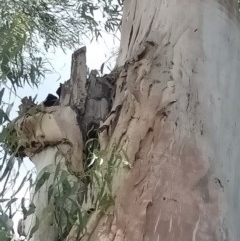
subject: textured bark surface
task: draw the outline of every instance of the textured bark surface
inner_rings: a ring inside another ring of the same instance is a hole
[[[120,146],[126,149],[133,169],[120,171],[114,182],[116,194],[114,211],[103,219],[88,240],[150,240],[215,241],[238,240],[240,236],[238,225],[240,221],[240,194],[238,186],[239,180],[239,147],[238,149],[240,127],[237,122],[240,113],[237,106],[240,85],[238,80],[240,59],[239,44],[239,20],[234,1],[192,1],[186,0],[179,2],[173,1],[153,0],[147,1],[125,0],[121,46],[117,65],[124,67],[117,82],[116,98],[113,104],[112,115],[104,122],[107,127],[101,133],[108,141],[105,145],[110,149],[116,140],[120,142]]]
[[[240,166],[239,159],[240,127],[238,121],[240,114],[238,104],[240,86],[239,81],[240,51],[239,47],[240,31],[235,1],[218,1],[212,0],[196,1],[184,0],[180,1],[160,0],[124,0],[124,9],[121,46],[117,64],[118,79],[105,82],[105,80],[96,78],[93,71],[90,76],[91,82],[86,81],[86,73],[84,49],[75,54],[83,59],[74,60],[73,65],[78,62],[83,68],[83,72],[72,71],[72,79],[63,86],[62,105],[70,105],[78,111],[78,122],[83,135],[83,141],[86,141],[88,129],[92,124],[98,125],[100,120],[105,119],[98,130],[101,148],[110,151],[116,146],[125,150],[131,168],[120,168],[112,181],[116,204],[101,217],[97,211],[92,216],[87,227],[85,236],[80,240],[121,241],[137,240],[154,241],[221,241],[238,240],[240,236],[240,192],[238,186],[240,179],[239,171]],[[73,228],[67,240],[75,241],[77,231]],[[96,92],[86,91],[85,86],[96,86],[95,91],[101,90],[100,96]],[[71,82],[74,78],[84,82]],[[74,105],[70,103],[72,97]]]

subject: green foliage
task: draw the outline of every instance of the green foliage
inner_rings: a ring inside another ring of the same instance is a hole
[[[10,219],[8,215],[3,212],[1,208],[0,209],[0,240],[3,241],[10,241],[12,236],[13,225],[13,221]]]
[[[103,0],[97,2],[102,2],[103,13],[103,17],[106,17],[107,15],[107,19],[105,25],[105,29],[107,32],[111,32],[114,31],[120,27],[122,11],[123,1],[125,0],[116,0],[118,1],[110,0]]]
[[[103,26],[107,32],[114,31],[119,28],[120,22],[120,18],[122,11],[122,2],[113,0],[93,1],[95,0],[73,0],[69,1],[63,0],[0,0],[0,13],[1,17],[0,26],[0,80],[3,82],[10,81],[14,87],[21,87],[26,83],[33,85],[37,85],[49,67],[47,65],[47,60],[44,56],[51,47],[58,47],[71,49],[77,47],[83,39],[85,37],[95,36],[97,39],[101,34],[101,30]],[[98,21],[95,17],[97,11],[101,11],[103,15],[103,20]]]
[[[61,153],[57,153],[55,156],[55,161],[56,165],[50,165],[44,168],[39,174],[34,185],[35,187],[34,195],[41,191],[44,184],[47,184],[48,204],[43,213],[43,218],[40,222],[51,225],[55,223],[58,229],[58,240],[61,241],[65,239],[73,226],[77,224],[79,229],[79,236],[81,236],[85,233],[86,226],[93,210],[99,210],[104,213],[108,208],[108,207],[114,204],[114,200],[112,192],[112,179],[117,170],[120,165],[126,165],[126,161],[122,149],[117,147],[114,147],[108,158],[107,151],[99,151],[97,139],[90,139],[86,144],[87,149],[92,150],[89,154],[89,159],[91,156],[91,161],[88,165],[89,167],[85,173],[79,178],[73,178],[67,171],[63,169],[63,164],[59,160]],[[84,202],[92,203],[92,207],[88,210],[84,210]],[[36,225],[31,229],[31,233],[37,230]],[[85,198],[90,195],[90,200],[85,200]],[[40,224],[38,221],[37,228]]]
[[[4,230],[0,230],[0,240],[3,241],[10,241],[11,239],[11,235],[7,234],[9,233]]]

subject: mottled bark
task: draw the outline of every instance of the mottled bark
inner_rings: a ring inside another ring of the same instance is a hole
[[[113,105],[113,115],[110,115],[111,123],[108,129],[103,130],[102,134],[107,137],[109,150],[116,140],[120,142],[120,146],[126,150],[133,169],[119,171],[119,175],[115,177],[114,184],[116,194],[114,211],[104,217],[88,240],[112,240],[116,241],[129,240],[150,240],[215,241],[238,240],[240,236],[238,225],[240,221],[240,194],[238,186],[240,177],[238,173],[239,165],[239,138],[240,126],[238,125],[239,111],[237,106],[240,87],[239,80],[240,53],[239,44],[239,21],[235,1],[201,1],[125,0],[121,44],[117,65],[124,67],[117,82],[116,96]],[[110,123],[108,118],[105,123]],[[116,128],[110,128],[113,124]]]
[[[240,179],[238,172],[240,165],[238,160],[239,152],[240,135],[238,99],[240,87],[239,80],[240,53],[239,44],[240,35],[237,9],[233,0],[227,2],[210,0],[198,1],[183,0],[179,1],[161,0],[125,0],[121,44],[116,70],[118,78],[116,82],[111,81],[106,84],[109,92],[116,91],[112,103],[108,102],[110,94],[105,95],[100,105],[104,107],[103,112],[95,101],[101,99],[93,94],[92,101],[84,87],[86,72],[79,74],[82,83],[77,83],[78,92],[82,97],[78,99],[74,97],[78,106],[79,125],[83,135],[83,141],[86,141],[89,123],[97,121],[96,125],[110,112],[98,129],[101,148],[111,152],[114,146],[125,150],[129,161],[129,168],[119,168],[112,182],[116,204],[102,215],[96,212],[91,216],[85,235],[81,240],[119,241],[140,240],[153,241],[157,240],[196,241],[217,241],[238,240],[240,236],[238,225],[240,221],[240,192],[238,186]],[[66,88],[69,101],[63,102],[71,106],[70,100],[75,94],[69,81]],[[77,227],[73,227],[67,240],[76,240]],[[98,85],[94,76],[88,86]],[[101,115],[96,118],[95,110],[100,110]],[[103,91],[104,85],[99,82]]]

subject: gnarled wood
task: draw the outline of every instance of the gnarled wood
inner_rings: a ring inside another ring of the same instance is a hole
[[[32,105],[28,108],[23,104],[21,110],[22,117],[19,118],[15,125],[15,129],[19,138],[19,144],[23,153],[31,158],[36,167],[38,174],[46,170],[52,173],[48,181],[40,189],[36,195],[32,195],[36,208],[35,214],[27,217],[25,221],[25,233],[29,239],[30,231],[35,224],[35,215],[40,219],[40,225],[37,231],[33,234],[32,241],[46,240],[47,241],[56,240],[59,236],[56,220],[53,216],[49,216],[52,212],[47,212],[50,204],[54,210],[54,204],[52,200],[48,205],[48,189],[52,183],[56,168],[59,162],[61,163],[60,170],[66,170],[72,175],[71,180],[79,183],[79,192],[72,197],[82,206],[82,212],[94,208],[94,201],[87,192],[87,184],[82,177],[87,166],[85,144],[88,138],[96,138],[99,125],[106,117],[111,108],[114,91],[114,86],[110,83],[114,81],[115,75],[101,77],[97,77],[97,72],[93,71],[87,77],[86,55],[86,48],[84,47],[76,51],[73,56],[71,79],[61,86],[60,91],[60,106],[44,107],[43,105],[37,106]]]

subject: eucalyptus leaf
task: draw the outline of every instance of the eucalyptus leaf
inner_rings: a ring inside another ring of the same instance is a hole
[[[50,177],[50,173],[48,172],[44,172],[41,177],[37,180],[35,188],[35,190],[34,194],[36,194],[39,190],[49,178]]]
[[[2,88],[0,91],[0,105],[2,102],[2,98],[4,94],[5,88]]]

